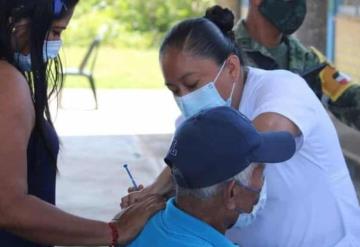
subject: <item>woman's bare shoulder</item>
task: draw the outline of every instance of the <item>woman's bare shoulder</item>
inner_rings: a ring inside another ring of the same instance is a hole
[[[13,114],[19,114],[28,119],[33,119],[34,112],[32,99],[29,86],[24,76],[12,65],[6,61],[0,60],[0,111],[6,115],[8,115],[5,113],[9,111]]]
[[[18,70],[11,64],[4,60],[0,60],[0,87],[9,86],[7,85],[19,86],[16,84],[23,85],[27,85],[26,80],[19,70]]]

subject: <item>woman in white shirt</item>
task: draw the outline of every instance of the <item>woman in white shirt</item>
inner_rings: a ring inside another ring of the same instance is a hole
[[[289,72],[280,70],[270,71],[244,67],[241,52],[234,41],[232,32],[234,17],[232,13],[219,7],[215,7],[208,10],[204,18],[185,20],[174,27],[166,36],[160,50],[160,62],[166,85],[173,95],[185,119],[205,109],[222,105],[227,105],[237,109],[248,117],[259,131],[288,131],[297,139],[297,151],[293,158],[288,161],[266,167],[265,174],[267,181],[267,198],[265,206],[250,226],[235,225],[228,233],[228,237],[241,246],[323,246],[360,246],[360,211],[354,188],[347,169],[335,129],[324,108],[302,78]],[[122,206],[127,206],[148,193],[167,193],[171,188],[170,171],[165,170],[154,183],[141,191],[132,193],[123,199]]]

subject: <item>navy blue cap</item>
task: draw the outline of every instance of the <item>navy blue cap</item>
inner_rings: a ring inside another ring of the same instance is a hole
[[[173,139],[172,144],[164,160],[168,166],[172,168],[175,179],[178,185],[184,188],[190,188],[194,189],[208,187],[227,180],[241,172],[252,163],[277,163],[285,161],[289,159],[294,155],[296,148],[295,141],[292,135],[287,132],[258,132],[254,127],[249,119],[239,112],[229,107],[218,107],[203,111],[184,122],[177,130]]]

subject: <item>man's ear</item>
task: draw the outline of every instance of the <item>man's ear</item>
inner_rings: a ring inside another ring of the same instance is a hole
[[[240,194],[240,191],[234,180],[227,184],[224,190],[224,203],[225,207],[229,210],[234,210],[237,208],[237,204],[236,199],[239,192]]]

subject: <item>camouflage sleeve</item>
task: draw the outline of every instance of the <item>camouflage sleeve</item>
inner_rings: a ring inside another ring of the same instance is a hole
[[[321,99],[323,95],[321,84],[321,79],[320,81],[319,73],[320,71],[316,69],[317,67],[321,65],[321,63],[317,57],[309,50],[306,54],[304,68],[301,76],[305,79],[307,83],[320,100],[322,100]]]
[[[295,38],[290,36],[288,37],[289,55],[289,65],[288,69],[291,71],[296,73],[302,76],[306,81],[309,86],[316,95],[317,95],[320,100],[322,96],[322,92],[321,83],[318,74],[320,72],[314,73],[314,71],[321,63],[317,56],[313,53],[311,49],[309,49],[302,45],[300,41]]]
[[[336,102],[329,101],[328,105],[328,109],[342,122],[349,126],[354,128],[360,131],[360,84],[356,84],[354,83],[345,91],[343,93]]]
[[[352,82],[350,77],[338,71],[335,66],[328,62],[324,56],[319,51],[314,48],[311,48],[312,53],[316,56],[320,63],[325,63],[326,65],[323,70],[319,74],[318,79],[321,86],[322,94],[322,101],[326,104],[328,108],[339,120],[345,124],[358,130],[360,130],[360,84]]]

